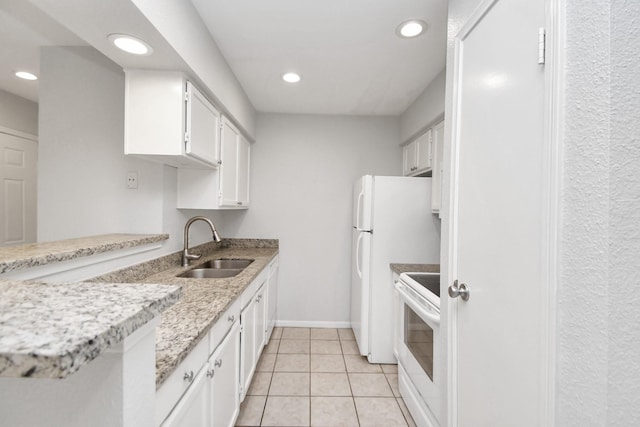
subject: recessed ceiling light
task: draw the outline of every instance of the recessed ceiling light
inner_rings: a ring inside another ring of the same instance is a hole
[[[404,22],[397,27],[396,32],[399,36],[406,38],[410,38],[415,37],[421,34],[426,30],[427,26],[426,22],[419,20],[409,20]]]
[[[29,80],[37,80],[38,77],[35,75],[29,72],[23,71],[19,71],[15,73],[16,76],[22,79]]]
[[[132,36],[124,34],[112,34],[108,36],[108,40],[120,49],[128,53],[145,56],[153,53],[153,49],[147,43],[142,40]]]
[[[293,72],[289,72],[284,74],[283,74],[282,78],[285,82],[290,83],[296,83],[300,81],[302,77],[298,74]]]

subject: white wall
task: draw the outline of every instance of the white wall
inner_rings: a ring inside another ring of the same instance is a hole
[[[608,290],[610,285],[608,275],[608,184],[609,164],[608,153],[610,121],[608,112],[609,94],[609,14],[607,9],[593,3],[577,5],[566,1],[566,46],[565,135],[563,143],[564,168],[562,189],[560,266],[561,270],[557,293],[558,316],[557,345],[557,424],[564,426],[607,425],[608,325]]]
[[[445,102],[445,87],[446,67],[435,77],[418,97],[407,109],[400,117],[400,142],[406,142],[414,137],[427,126],[433,124],[434,121],[444,114]]]
[[[251,208],[243,213],[225,212],[216,224],[223,236],[274,238],[280,239],[280,257],[278,321],[327,322],[348,325],[350,296],[352,183],[363,174],[396,175],[401,172],[401,152],[398,142],[398,118],[384,117],[326,116],[259,114],[257,124],[258,142],[252,146],[251,183]]]
[[[40,128],[38,192],[38,240],[42,241],[115,232],[162,233],[162,199],[163,195],[162,166],[123,155],[124,107],[124,75],[122,69],[91,47],[48,47],[42,49],[41,60]],[[139,175],[139,189],[130,191],[126,187],[127,171],[137,171]]]
[[[38,135],[38,104],[34,102],[5,91],[0,90],[0,127],[5,127],[27,133],[33,135]]]
[[[40,158],[38,172],[38,241],[45,241],[109,233],[170,233],[170,238],[161,250],[149,253],[149,259],[182,249],[184,224],[191,215],[203,214],[215,220],[215,213],[192,211],[181,212],[176,209],[177,169],[139,158],[124,155],[124,74],[122,69],[91,47],[49,47],[42,50],[40,73],[41,77],[40,112]],[[191,233],[193,245],[210,240],[210,232],[203,224],[195,224]],[[126,177],[129,170],[138,172],[139,186],[136,190],[126,189]]]
[[[609,171],[609,233],[607,245],[609,249],[608,276],[608,313],[609,331],[608,335],[607,424],[613,426],[624,426],[637,425],[640,419],[640,294],[636,291],[640,282],[640,263],[637,258],[640,251],[640,125],[638,118],[640,107],[640,28],[637,21],[640,16],[640,2],[610,1],[611,28],[610,121],[611,131],[608,157]]]

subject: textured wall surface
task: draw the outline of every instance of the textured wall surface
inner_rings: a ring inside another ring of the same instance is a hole
[[[640,262],[638,258],[640,252],[640,4],[637,0],[611,1],[611,130],[609,160],[610,164],[609,183],[610,189],[609,212],[609,320],[608,406],[607,424],[613,426],[630,426],[640,424],[640,291]]]
[[[608,315],[608,264],[609,142],[609,11],[604,3],[566,2],[566,71],[564,149],[561,218],[560,277],[557,296],[557,383],[556,418],[558,426],[594,426],[606,424],[607,351],[608,339],[607,319]]]
[[[122,69],[91,47],[47,47],[42,49],[40,89],[38,191],[38,241],[44,241],[117,232],[146,233],[162,233],[162,166],[139,158],[124,155],[123,145],[124,125],[124,75]],[[126,185],[127,171],[138,171],[138,190],[127,190]]]

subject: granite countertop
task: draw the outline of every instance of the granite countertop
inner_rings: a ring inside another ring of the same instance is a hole
[[[102,235],[56,241],[4,247],[0,248],[0,273],[4,273],[78,258],[111,251],[167,240],[168,234],[153,235],[133,234],[108,234]]]
[[[119,342],[176,302],[181,297],[181,289],[177,286],[103,283],[99,284],[82,282],[66,283],[50,283],[0,280],[0,377],[65,378],[95,358],[110,346]]]
[[[389,266],[395,273],[400,274],[410,272],[419,272],[440,273],[440,264],[409,264],[393,263]]]
[[[156,329],[156,385],[157,389],[206,335],[219,318],[278,253],[278,240],[225,239],[222,245],[208,244],[192,249],[191,253],[205,253],[201,259],[192,261],[190,267],[180,267],[180,254],[175,254],[133,267],[96,278],[100,281],[134,281],[142,283],[159,283],[180,285],[184,294],[180,301],[162,313],[160,325]],[[217,258],[235,258],[254,259],[254,261],[237,276],[229,278],[206,279],[180,278],[175,276],[209,260]]]

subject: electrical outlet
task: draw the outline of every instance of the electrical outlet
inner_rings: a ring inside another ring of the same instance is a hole
[[[127,177],[127,188],[130,189],[137,189],[138,187],[138,173],[136,172],[128,172]]]

